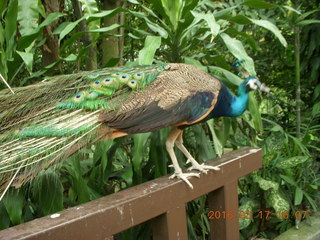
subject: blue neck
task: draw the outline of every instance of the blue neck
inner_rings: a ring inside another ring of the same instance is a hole
[[[234,117],[239,116],[247,109],[247,105],[249,96],[245,84],[241,84],[238,89],[238,97],[235,96],[231,93],[229,91],[223,83],[221,83],[222,87],[219,93],[218,99],[213,111],[210,113],[206,119],[210,119],[211,118],[224,116],[225,117]]]

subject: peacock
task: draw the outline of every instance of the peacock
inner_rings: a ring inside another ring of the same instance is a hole
[[[2,193],[10,186],[19,186],[35,177],[38,172],[58,161],[63,161],[82,148],[99,140],[112,139],[128,135],[153,131],[170,126],[173,127],[166,140],[166,147],[174,168],[174,173],[171,178],[175,177],[183,180],[192,188],[189,177],[199,177],[199,172],[205,172],[209,170],[219,170],[219,168],[198,163],[191,155],[183,144],[183,129],[187,127],[213,118],[225,116],[234,117],[241,115],[246,109],[250,90],[268,91],[267,87],[254,77],[249,76],[239,85],[237,97],[232,94],[223,83],[209,74],[194,66],[180,63],[161,64],[146,66],[108,68],[55,77],[30,86],[15,88],[15,94],[11,94],[8,89],[0,91],[0,189]],[[197,172],[182,172],[174,152],[174,144],[179,148],[191,164],[190,170],[197,170]]]

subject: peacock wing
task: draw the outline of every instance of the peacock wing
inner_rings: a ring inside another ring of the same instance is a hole
[[[120,109],[113,111],[107,111],[101,114],[100,121],[113,128],[116,136],[120,132],[124,134],[130,134],[153,131],[159,129],[170,126],[175,126],[190,125],[200,121],[208,115],[214,107],[222,84],[216,79],[195,67],[184,64],[169,64],[165,71],[161,72],[153,82],[148,86],[140,91],[134,92],[124,101]]]

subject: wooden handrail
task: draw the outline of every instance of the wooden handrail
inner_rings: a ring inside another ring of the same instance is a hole
[[[115,234],[152,219],[153,231],[153,240],[159,240],[188,239],[185,204],[203,195],[208,194],[209,210],[232,213],[233,217],[210,220],[210,238],[216,240],[239,240],[237,179],[261,167],[262,163],[262,154],[260,149],[247,147],[226,154],[219,158],[206,162],[206,164],[220,167],[221,171],[210,171],[206,174],[201,174],[200,178],[191,178],[190,181],[195,189],[191,189],[181,180],[171,180],[166,176],[136,186],[92,201],[78,206],[67,209],[53,215],[44,217],[0,231],[0,240],[24,239],[41,240],[60,240],[64,239],[91,240],[113,239]]]

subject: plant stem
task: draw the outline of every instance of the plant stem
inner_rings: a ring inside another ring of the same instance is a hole
[[[297,138],[300,138],[301,134],[301,88],[300,69],[300,28],[297,26],[294,27],[295,43],[295,67],[296,87],[296,134]]]

